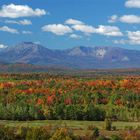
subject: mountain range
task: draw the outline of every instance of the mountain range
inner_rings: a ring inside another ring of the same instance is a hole
[[[18,63],[31,64],[40,66],[61,67],[79,69],[104,69],[125,68],[140,68],[140,51],[136,50],[130,50],[122,48],[116,47],[90,47],[80,46],[69,49],[61,50],[52,50],[42,46],[43,45],[36,44],[32,42],[22,42],[12,47],[8,47],[0,50],[0,62],[3,63]]]

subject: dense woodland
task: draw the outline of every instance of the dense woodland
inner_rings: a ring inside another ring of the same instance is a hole
[[[140,121],[140,76],[112,76],[99,77],[89,78],[91,77],[82,78],[70,76],[64,76],[50,75],[41,73],[39,74],[0,74],[0,119],[9,120],[43,120],[47,119],[52,120],[56,120],[60,119],[67,120],[94,120],[99,121],[104,120],[108,118],[112,120],[127,121]]]

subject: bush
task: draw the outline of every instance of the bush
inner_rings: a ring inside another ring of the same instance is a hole
[[[112,121],[109,119],[105,119],[105,130],[111,131],[112,127]]]
[[[93,125],[89,125],[87,129],[90,130],[94,130],[95,128],[95,126]]]
[[[111,138],[111,140],[122,140],[122,138],[120,138],[120,137],[116,135],[112,135]]]
[[[104,136],[100,136],[96,139],[99,140],[110,140]]]
[[[95,138],[99,137],[100,133],[99,135],[99,130],[96,126],[93,131],[93,135],[92,133],[93,137],[94,138]]]
[[[112,130],[115,131],[116,130],[116,126],[112,126]]]
[[[137,125],[136,128],[136,130],[140,130],[140,125]]]
[[[131,126],[126,126],[125,125],[124,130],[133,130],[133,127]]]
[[[4,125],[0,125],[0,138],[1,140],[4,136],[5,131],[4,130]]]
[[[2,125],[0,127],[0,140],[46,140],[50,138],[50,133],[48,133],[48,131],[43,127],[30,127],[32,128],[24,127],[14,127],[8,126],[6,127]]]
[[[66,128],[60,128],[56,130],[50,139],[51,140],[72,140],[73,138],[73,133],[69,130]]]
[[[35,127],[31,128],[27,131],[26,140],[45,140],[50,138],[50,135],[45,128],[44,128]]]

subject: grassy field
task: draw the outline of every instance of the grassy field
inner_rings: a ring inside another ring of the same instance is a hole
[[[27,127],[40,126],[55,126],[64,127],[66,126],[73,129],[88,129],[88,127],[92,125],[98,127],[100,129],[104,129],[104,124],[106,124],[102,121],[78,121],[62,120],[46,120],[40,121],[42,120],[34,121],[12,121],[2,120],[1,119],[0,124],[3,124],[7,126],[23,126]],[[115,126],[117,130],[123,130],[127,127],[131,127],[135,129],[136,127],[140,126],[140,122],[114,122],[113,121],[112,126]]]
[[[67,127],[73,130],[75,135],[85,135],[93,133],[91,132],[93,131],[88,128],[94,126],[99,128],[102,135],[105,135],[110,136],[115,134],[119,135],[125,133],[123,132],[128,131],[125,129],[132,127],[134,129],[136,129],[139,125],[140,127],[140,122],[113,122],[112,125],[116,127],[116,130],[114,131],[108,131],[104,130],[104,128],[105,122],[101,121],[75,121],[59,120],[55,120],[35,121],[6,121],[2,120],[1,119],[0,124],[7,126],[15,127],[16,126],[33,127],[47,126],[49,128],[53,130],[54,129],[58,127]]]

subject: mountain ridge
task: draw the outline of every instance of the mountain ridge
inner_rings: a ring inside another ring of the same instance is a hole
[[[12,63],[23,63],[36,65],[53,66],[59,66],[80,69],[91,69],[122,68],[140,68],[140,51],[134,50],[130,50],[122,48],[116,47],[105,47],[101,46],[91,47],[80,46],[74,47],[70,49],[60,50],[55,50],[49,49],[39,44],[36,44],[32,42],[23,42],[11,47],[9,47],[4,49],[0,51],[0,60],[1,62]]]

